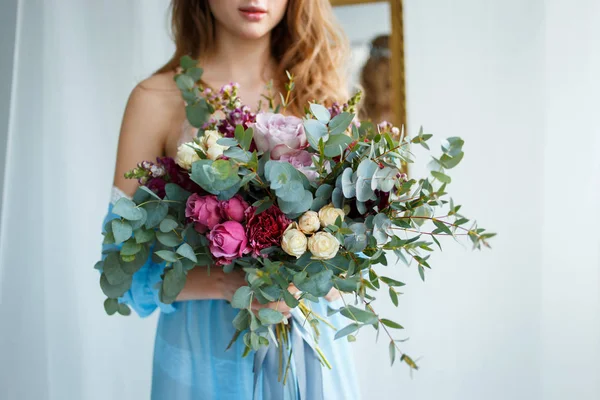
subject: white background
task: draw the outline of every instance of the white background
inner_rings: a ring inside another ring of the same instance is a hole
[[[406,328],[398,337],[410,337],[403,348],[420,361],[421,370],[411,375],[404,366],[388,367],[387,342],[362,333],[354,346],[364,399],[600,399],[600,277],[600,235],[596,227],[600,221],[600,134],[596,117],[600,96],[600,46],[600,3],[594,0],[561,1],[555,0],[405,0],[405,26],[409,127],[412,133],[421,125],[436,137],[461,136],[466,140],[464,162],[453,172],[452,193],[467,215],[477,216],[481,224],[499,233],[491,250],[473,252],[447,240],[443,252],[432,260],[433,269],[422,284],[415,269],[400,267],[389,273],[408,282],[398,310],[385,299],[376,308],[385,316],[401,322]],[[119,126],[127,95],[134,85],[161,65],[173,51],[167,36],[166,2],[159,0],[84,2],[72,0],[19,0],[0,237],[0,399],[148,399],[155,316],[145,320],[104,317],[94,264],[99,254],[101,221],[108,202]],[[1,63],[3,80],[11,76],[10,64]],[[1,2],[0,13],[10,12],[9,2]],[[422,164],[412,169],[417,175],[425,171]]]

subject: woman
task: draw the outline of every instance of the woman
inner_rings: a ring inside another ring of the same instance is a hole
[[[132,92],[124,116],[120,138],[115,176],[113,202],[121,196],[132,196],[137,187],[137,181],[124,179],[124,174],[142,160],[153,160],[160,156],[175,156],[185,121],[184,103],[172,79],[182,56],[187,55],[199,60],[204,69],[203,82],[216,89],[232,81],[240,83],[240,96],[245,104],[258,105],[267,83],[272,80],[278,88],[285,83],[285,71],[295,74],[296,88],[290,110],[299,116],[303,105],[314,98],[328,103],[345,100],[345,94],[339,90],[345,87],[339,68],[346,53],[345,43],[332,23],[331,7],[326,0],[173,0],[173,30],[176,48],[173,58],[153,76],[139,84]],[[333,370],[295,367],[284,389],[273,387],[273,376],[261,371],[254,372],[253,357],[241,358],[244,343],[237,341],[229,351],[225,350],[234,332],[232,321],[237,312],[228,303],[236,289],[245,284],[243,274],[225,274],[217,268],[212,268],[209,276],[201,267],[190,271],[186,285],[176,303],[169,305],[160,303],[154,285],[159,281],[164,265],[153,263],[151,259],[135,275],[131,290],[122,298],[141,316],[147,316],[158,307],[161,311],[155,345],[152,393],[152,399],[253,399],[350,399],[358,397],[347,340],[333,341],[333,330],[323,328],[319,344],[333,365]],[[312,305],[316,313],[327,314],[327,300]],[[340,306],[339,293],[331,292],[328,298],[334,308]],[[337,314],[331,318],[334,325],[343,326],[349,323]],[[290,312],[284,302],[262,306],[276,307],[285,313]],[[110,212],[107,219],[115,217]]]

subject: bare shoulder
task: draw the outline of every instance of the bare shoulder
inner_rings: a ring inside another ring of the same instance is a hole
[[[176,116],[180,114],[184,105],[181,95],[173,79],[174,73],[160,73],[152,76],[139,83],[133,90],[129,98],[128,107],[133,107],[147,115],[150,119],[163,118],[168,118],[169,121]]]

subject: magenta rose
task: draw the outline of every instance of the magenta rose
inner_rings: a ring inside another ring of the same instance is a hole
[[[272,246],[280,246],[282,235],[291,222],[281,211],[278,207],[274,206],[259,214],[255,214],[255,207],[250,207],[246,212],[247,223],[246,224],[246,234],[254,256],[259,256],[261,250]]]
[[[284,153],[304,148],[307,146],[307,141],[303,126],[302,119],[292,116],[285,116],[281,114],[265,113],[261,113],[256,116],[256,121],[254,125],[254,141],[258,150],[262,152],[270,151],[272,159],[277,159]]]
[[[209,248],[211,253],[217,260],[217,265],[223,265],[231,263],[233,259],[241,257],[249,252],[248,242],[244,227],[238,221],[228,221],[214,226],[207,236],[209,243]]]
[[[244,201],[240,195],[235,195],[234,197],[226,201],[222,201],[220,204],[221,211],[223,218],[239,222],[243,222],[245,219],[245,211],[249,208],[249,204]]]
[[[186,217],[189,218],[196,223],[195,226],[196,230],[201,233],[205,233],[207,230],[212,229],[223,220],[219,203],[216,197],[212,195],[204,196],[200,196],[194,193],[188,198],[186,206]]]
[[[318,178],[318,174],[314,166],[311,153],[304,150],[299,150],[284,154],[279,158],[280,161],[287,162],[294,166],[298,170],[304,174],[309,180],[309,181],[314,182]]]

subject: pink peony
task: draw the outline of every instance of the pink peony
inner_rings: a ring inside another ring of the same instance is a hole
[[[250,251],[244,227],[238,221],[228,221],[214,226],[207,236],[209,243],[209,248],[213,256],[217,258],[217,265],[222,265],[229,264],[234,259],[242,256]]]
[[[204,196],[200,196],[194,193],[188,198],[186,206],[186,217],[191,219],[192,221],[196,222],[195,227],[198,232],[204,233],[218,224],[223,220],[219,204],[219,202],[216,197],[212,195]]]
[[[304,150],[299,150],[284,154],[279,158],[280,161],[287,162],[294,166],[298,170],[304,174],[308,179],[309,181],[314,182],[318,178],[318,174],[314,166],[311,153]]]
[[[254,141],[258,150],[262,152],[270,151],[272,158],[277,159],[284,153],[304,148],[308,145],[302,121],[301,119],[293,116],[285,116],[281,114],[265,113],[261,113],[256,116],[256,121],[254,125]]]
[[[249,208],[249,204],[244,201],[240,195],[235,195],[234,197],[226,201],[221,201],[220,205],[222,216],[227,219],[239,222],[243,222],[245,219],[245,211]]]

